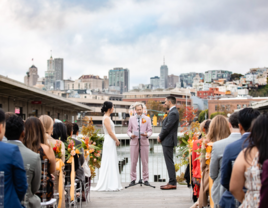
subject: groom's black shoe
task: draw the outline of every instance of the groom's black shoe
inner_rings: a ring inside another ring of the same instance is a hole
[[[133,181],[130,181],[132,182],[128,185],[130,186],[134,186],[136,184],[134,179]]]
[[[147,180],[146,182],[145,180],[144,185],[149,186],[150,186],[150,184]]]

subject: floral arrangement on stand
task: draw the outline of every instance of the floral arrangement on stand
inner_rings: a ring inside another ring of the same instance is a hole
[[[53,151],[55,155],[55,157],[61,159],[62,155],[61,148],[61,142],[60,141],[56,141],[56,143],[54,147],[53,147]],[[50,145],[52,146],[54,145]]]
[[[81,133],[83,136],[79,138],[82,142],[82,144],[81,144],[84,149],[85,154],[85,158],[89,157],[89,161],[88,161],[91,172],[91,176],[93,179],[96,175],[95,170],[96,168],[100,168],[101,164],[101,157],[103,146],[104,137],[103,137],[98,134],[100,130],[96,130],[93,124],[92,118],[87,120],[87,118],[83,120],[83,124],[84,123],[82,128]]]
[[[181,167],[185,166],[189,164],[191,167],[191,159],[193,144],[193,143],[196,139],[197,141],[200,134],[200,130],[199,129],[200,125],[198,121],[194,122],[190,122],[191,124],[189,125],[189,121],[192,121],[196,116],[196,114],[197,110],[196,110],[192,107],[187,107],[187,111],[184,111],[183,118],[181,121],[183,129],[181,130],[182,136],[178,136],[178,144],[177,149],[176,147],[178,153],[176,156],[181,159],[179,163],[175,164],[176,171],[177,170],[181,169]],[[180,184],[184,179],[182,174],[181,176],[177,176],[177,180]]]
[[[65,142],[65,153],[67,164],[69,160],[70,163],[70,160],[71,156],[75,156],[77,153],[78,155],[81,154],[78,148],[76,148],[74,141],[73,142],[72,138],[69,137],[67,140],[67,142]]]
[[[59,200],[59,204],[58,208],[61,208],[62,201],[63,197],[62,198],[63,192],[63,174],[64,164],[64,160],[63,162],[61,158],[62,156],[62,151],[61,153],[62,143],[60,141],[56,141],[55,146],[52,148],[55,155],[56,161],[56,171],[59,171],[59,179],[58,184]],[[53,146],[52,144],[51,146]]]
[[[192,152],[193,142],[198,139],[200,133],[199,130],[199,126],[200,126],[198,121],[194,122],[192,122],[189,129],[185,127],[181,132],[183,135],[178,137],[178,143],[177,149],[179,153],[178,153],[177,157],[181,157],[184,165],[189,163],[189,157],[190,157]]]

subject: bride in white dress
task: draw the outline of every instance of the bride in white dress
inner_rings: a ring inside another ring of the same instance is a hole
[[[113,103],[111,102],[105,101],[101,110],[104,115],[102,122],[103,122],[103,127],[105,135],[104,134],[104,139],[101,164],[100,170],[99,179],[97,183],[97,186],[91,189],[93,191],[117,191],[122,190],[122,187],[120,179],[118,164],[118,159],[117,155],[116,146],[119,146],[120,144],[119,140],[116,138],[115,133],[114,124],[110,117],[111,113],[113,113],[114,110]]]

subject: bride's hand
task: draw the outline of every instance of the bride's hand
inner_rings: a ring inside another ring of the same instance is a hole
[[[120,141],[118,139],[116,142],[116,146],[119,146],[120,145]]]

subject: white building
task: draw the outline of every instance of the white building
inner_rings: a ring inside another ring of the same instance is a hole
[[[38,72],[37,66],[36,68],[33,64],[29,69],[28,73],[27,71],[25,78],[24,76],[24,84],[29,85],[27,86],[32,86],[36,85],[39,77]]]
[[[237,92],[237,97],[248,97],[248,89],[238,89]]]
[[[193,78],[193,82],[192,86],[195,90],[196,88],[196,91],[200,91],[203,90],[204,84],[202,81],[202,80],[199,75],[200,74],[195,74],[197,75]]]
[[[246,73],[248,74],[245,74],[246,81],[248,82],[252,82],[254,84],[258,82],[256,82],[257,80],[258,74],[256,73],[257,74],[250,73]]]
[[[215,80],[222,79],[226,79],[226,81],[229,81],[232,73],[231,71],[221,70],[210,70],[205,72],[205,78],[204,82],[206,83],[210,83],[214,81]]]
[[[150,80],[150,84],[151,84],[153,89],[157,89],[160,88],[160,77],[156,76],[155,77],[151,77]]]

